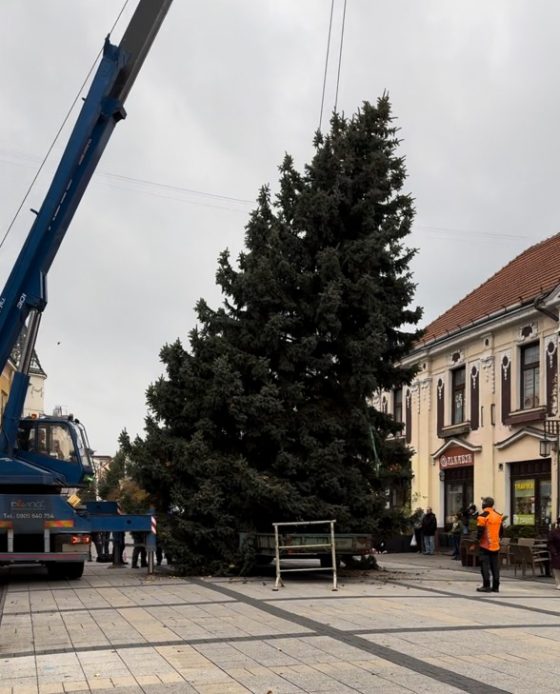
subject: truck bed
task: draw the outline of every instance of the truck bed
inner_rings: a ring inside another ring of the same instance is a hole
[[[280,551],[280,555],[284,557],[296,555],[301,556],[313,557],[330,553],[330,549],[326,548],[321,550],[310,546],[330,543],[331,537],[330,533],[282,533],[279,537],[280,546],[290,546]],[[372,553],[373,539],[370,534],[354,533],[335,533],[336,556],[360,556]],[[245,542],[253,542],[257,555],[274,557],[275,551],[275,533],[240,533],[240,540],[242,547]]]

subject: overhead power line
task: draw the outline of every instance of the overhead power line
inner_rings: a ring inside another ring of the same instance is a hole
[[[195,189],[184,186],[108,172],[96,171],[94,182],[107,181],[110,186],[113,182],[121,187],[129,185],[126,189],[136,193],[145,194],[166,199],[173,199],[190,204],[220,209],[247,211],[257,204],[255,200]],[[516,234],[509,232],[492,231],[461,228],[449,226],[439,226],[414,223],[412,232],[428,233],[443,238],[459,238],[472,239],[473,236],[501,241],[522,241],[531,239],[530,235]],[[28,166],[34,165],[41,159],[22,152],[0,149],[0,160],[12,164]],[[184,196],[198,196],[202,200],[194,200]]]
[[[48,149],[26,192],[10,222],[5,233],[0,242],[0,249],[1,249],[10,233],[14,224],[22,209],[26,201],[56,143],[84,89],[95,67],[101,56],[103,48],[97,54],[65,116]],[[109,34],[113,32],[125,9],[129,0],[125,0],[123,5],[111,27]]]
[[[191,204],[199,205],[221,209],[229,209],[247,211],[257,203],[254,199],[246,199],[234,196],[195,189],[184,186],[108,172],[98,171],[94,175],[93,183],[105,182],[112,187],[116,186],[129,190],[157,197],[177,200]],[[13,165],[34,166],[40,162],[40,158],[21,152],[10,150],[0,149],[0,160]],[[202,198],[202,201],[192,199],[192,196]]]

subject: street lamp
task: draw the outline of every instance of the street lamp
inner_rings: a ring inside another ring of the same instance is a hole
[[[545,458],[551,456],[553,445],[556,452],[556,476],[557,500],[556,507],[557,511],[556,518],[560,517],[560,420],[544,420],[544,437],[539,444],[539,452],[540,456]]]
[[[546,430],[545,432],[545,438],[540,441],[539,446],[539,453],[541,457],[546,458],[550,457],[552,445],[552,441],[546,438]]]

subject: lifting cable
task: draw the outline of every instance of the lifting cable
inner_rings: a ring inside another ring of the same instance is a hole
[[[333,17],[334,5],[335,0],[331,0],[331,6],[327,42],[327,46],[325,62],[323,83],[321,103],[320,113],[320,117],[318,130],[321,131],[323,113],[324,101],[326,87],[327,73],[328,67],[331,38],[332,24]]]
[[[0,250],[11,232],[13,226],[33,188],[51,153],[59,137],[83,91],[93,71],[103,52],[103,47],[96,56],[72,103],[42,161],[29,186],[8,227],[0,243]],[[114,30],[124,11],[129,1],[125,0],[124,4],[117,16],[108,34],[110,35]]]
[[[337,110],[338,96],[339,88],[341,65],[344,36],[345,24],[346,10],[347,0],[344,0],[343,10],[343,14],[341,32],[340,44],[337,75],[336,88],[334,107],[335,113]]]
[[[331,0],[331,4],[326,53],[324,71],[322,92],[319,125],[318,130],[321,131],[324,105],[327,77],[330,49],[332,29],[334,6],[335,0]],[[339,53],[337,71],[336,88],[334,106],[335,113],[337,109],[340,79],[341,65],[343,48],[347,0],[344,0],[342,17],[342,21]]]

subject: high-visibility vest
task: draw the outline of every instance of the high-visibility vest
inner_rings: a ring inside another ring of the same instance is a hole
[[[479,543],[480,547],[492,551],[498,551],[500,547],[500,539],[503,516],[490,507],[485,509],[477,516],[477,523],[479,534],[482,527],[482,535]]]

